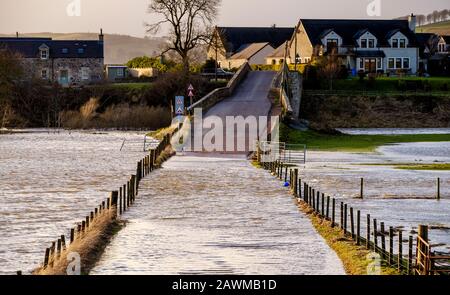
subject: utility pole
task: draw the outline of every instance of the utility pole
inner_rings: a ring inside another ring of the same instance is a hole
[[[298,23],[295,28],[294,40],[295,44],[294,46],[295,50],[295,71],[297,71],[297,64],[298,60],[297,59],[298,55],[297,50],[297,39],[298,27]]]

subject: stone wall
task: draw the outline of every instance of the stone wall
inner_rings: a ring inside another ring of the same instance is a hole
[[[68,74],[68,79],[67,81],[69,85],[74,85],[87,84],[101,81],[104,77],[104,59],[100,58],[59,58],[43,60],[39,58],[28,58],[21,60],[24,67],[24,71],[28,79],[35,78],[39,79],[43,78],[50,81],[56,81],[61,82],[61,72],[66,70]],[[42,71],[47,70],[47,76],[46,78],[42,76]]]

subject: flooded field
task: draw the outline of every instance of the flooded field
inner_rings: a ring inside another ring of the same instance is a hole
[[[362,210],[362,215],[369,214],[390,226],[399,227],[404,227],[404,235],[416,231],[419,224],[430,225],[439,228],[431,230],[430,237],[433,244],[447,244],[437,249],[450,252],[450,171],[420,171],[396,169],[393,164],[402,163],[421,164],[450,163],[450,142],[437,142],[435,143],[407,143],[383,146],[373,153],[308,152],[308,163],[301,169],[300,174],[303,179],[324,193],[342,200],[358,209]],[[355,134],[406,134],[412,130],[374,130],[350,130],[345,132]],[[364,200],[357,199],[360,193],[360,178],[364,178]],[[440,184],[441,200],[436,200],[437,188],[437,178],[441,179]],[[427,129],[426,133],[440,132],[449,133],[445,130]],[[365,226],[365,216],[362,224]]]
[[[127,225],[114,239],[91,274],[307,274],[344,274],[343,266],[337,256],[315,231],[308,218],[300,212],[285,188],[266,171],[252,167],[245,158],[230,159],[201,157],[181,157],[177,156],[165,164],[163,169],[157,170],[141,183],[140,195],[134,207],[124,215]]]
[[[82,219],[101,201],[107,197],[109,192],[125,182],[135,171],[136,161],[142,157],[144,135],[136,133],[109,132],[105,133],[73,132],[48,133],[43,130],[31,130],[34,132],[6,135],[0,135],[0,274],[14,274],[18,270],[29,272],[43,261],[45,248],[50,246],[50,242],[66,231],[78,221]]]

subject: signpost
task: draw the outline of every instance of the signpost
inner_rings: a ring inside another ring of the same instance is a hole
[[[175,99],[175,114],[178,116],[180,116],[184,114],[184,96],[176,96]]]
[[[191,83],[188,88],[188,95],[190,98],[190,106],[192,106],[193,105],[194,89],[193,85]]]

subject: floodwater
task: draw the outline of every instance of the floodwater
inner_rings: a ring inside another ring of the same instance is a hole
[[[6,135],[0,135],[0,274],[14,274],[18,270],[28,273],[42,262],[47,247],[62,234],[69,235],[69,228],[74,226],[76,222],[81,220],[102,201],[107,198],[110,191],[115,190],[129,179],[130,174],[135,174],[136,162],[142,158],[144,137],[143,133],[131,132],[72,132],[63,131],[56,133],[43,130],[31,130],[31,132]]]
[[[363,217],[362,222],[364,228],[366,222],[365,214],[369,214],[380,221],[385,222],[387,226],[402,227],[406,236],[417,231],[417,225],[424,224],[439,228],[431,230],[430,237],[432,244],[446,244],[435,249],[442,251],[450,252],[450,171],[417,171],[396,169],[388,164],[408,163],[417,164],[450,163],[450,142],[436,142],[432,143],[406,143],[383,146],[377,149],[375,153],[308,152],[308,163],[300,168],[300,178],[327,195],[334,197],[361,211]],[[391,134],[392,130],[373,130],[352,130],[346,133],[359,134]],[[364,178],[364,200],[357,199],[360,194],[360,178]],[[436,201],[437,189],[437,178],[440,178],[440,187],[441,199]],[[404,134],[413,130],[396,130],[394,134]],[[428,130],[424,133],[442,132],[442,130]]]
[[[252,167],[245,158],[223,158],[178,156],[165,163],[164,168],[154,172],[141,183],[140,194],[134,207],[124,215],[127,225],[113,240],[91,274],[309,274],[344,274],[343,266],[336,255],[314,229],[307,216],[300,213],[293,200],[281,183],[266,171]]]

